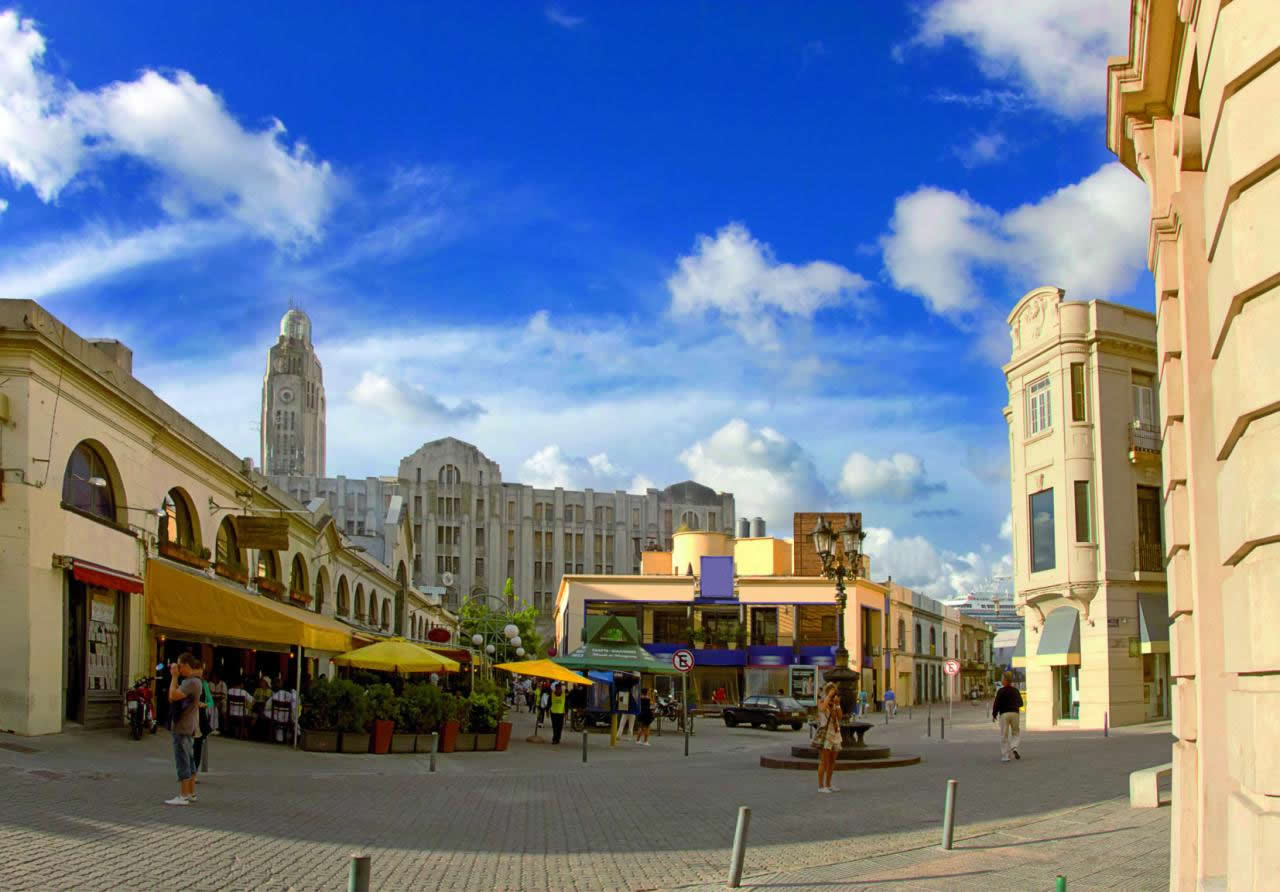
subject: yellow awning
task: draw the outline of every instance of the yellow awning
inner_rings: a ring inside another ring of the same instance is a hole
[[[430,649],[400,637],[396,637],[351,651],[332,658],[333,664],[373,670],[406,673],[437,672],[457,672],[460,668],[460,663]]]
[[[163,629],[242,641],[295,645],[315,650],[342,652],[351,649],[352,641],[349,628],[332,619],[250,593],[232,583],[222,581],[159,559],[147,560],[145,602],[147,623]]]
[[[576,684],[593,685],[592,680],[560,665],[548,659],[511,662],[495,664],[493,668],[500,669],[516,674]]]

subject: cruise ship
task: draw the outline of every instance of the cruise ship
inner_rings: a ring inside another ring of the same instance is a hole
[[[955,608],[966,615],[984,622],[991,626],[997,632],[1010,629],[1021,629],[1024,621],[1016,613],[1010,577],[993,577],[978,585],[976,590],[966,595],[942,602],[947,606]]]

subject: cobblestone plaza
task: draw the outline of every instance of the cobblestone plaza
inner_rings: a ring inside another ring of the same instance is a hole
[[[743,886],[767,888],[1051,889],[1057,874],[1067,875],[1072,889],[1163,889],[1168,883],[1168,809],[1133,810],[1124,798],[1128,772],[1162,759],[1170,743],[1167,725],[1111,733],[1050,732],[1025,734],[1022,762],[1000,763],[996,735],[983,707],[961,704],[939,740],[941,709],[934,712],[930,738],[922,710],[875,727],[867,739],[924,755],[922,764],[904,769],[840,773],[837,795],[819,796],[810,773],[760,769],[759,756],[799,741],[804,732],[772,733],[702,720],[685,759],[680,737],[669,730],[646,749],[591,734],[588,764],[581,763],[580,737],[568,736],[563,747],[527,745],[530,717],[519,713],[510,752],[441,755],[434,775],[425,756],[346,756],[295,752],[282,747],[216,739],[193,807],[167,810],[161,803],[174,789],[169,741],[164,733],[134,743],[121,732],[89,732],[41,738],[0,737],[0,887],[7,889],[345,888],[349,856],[356,851],[372,855],[372,888],[629,890],[724,886],[737,806],[753,808]],[[955,850],[946,854],[937,847],[946,779],[959,780]],[[1049,785],[1035,765],[1049,760],[1056,766]],[[196,859],[174,857],[178,846],[200,853]]]

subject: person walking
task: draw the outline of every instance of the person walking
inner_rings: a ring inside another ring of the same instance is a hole
[[[892,688],[885,690],[884,699],[885,708],[890,717],[895,717],[897,711],[896,696]]]
[[[839,791],[832,783],[836,757],[842,745],[840,726],[843,715],[839,699],[839,693],[835,683],[827,682],[818,701],[819,729],[814,739],[814,745],[819,751],[818,781],[820,793],[830,793]]]
[[[639,710],[636,727],[636,741],[639,745],[650,746],[650,727],[653,721],[654,717],[650,692],[647,688],[642,688],[638,706]]]
[[[1014,759],[1021,759],[1018,749],[1020,744],[1020,711],[1023,705],[1021,693],[1013,684],[1013,674],[1007,671],[1002,676],[1003,683],[994,699],[992,713],[994,722],[998,722],[1001,739],[1002,762],[1009,762],[1011,754]]]
[[[551,704],[550,685],[544,684],[540,690],[538,702],[538,716],[536,724],[540,726],[545,722],[548,710]]]
[[[170,705],[171,729],[176,768],[180,787],[178,795],[165,801],[165,805],[188,806],[195,795],[193,756],[193,738],[198,730],[198,711],[204,683],[194,674],[200,669],[200,661],[188,652],[179,657],[178,662],[170,666],[170,684],[167,698]]]
[[[558,745],[561,741],[561,737],[564,723],[566,706],[566,697],[563,685],[556,683],[550,695],[550,712],[553,734],[552,743]]]
[[[532,682],[526,682],[523,691],[523,695],[525,700],[527,712],[533,714],[535,707],[535,689]]]

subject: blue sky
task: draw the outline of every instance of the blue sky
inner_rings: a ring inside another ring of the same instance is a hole
[[[1146,187],[1114,163],[1102,139],[1106,57],[1127,52],[1126,0],[939,0],[910,4],[440,4],[209,6],[131,3],[127,12],[66,0],[0,10],[0,297],[36,299],[85,336],[118,336],[135,350],[135,371],[145,383],[239,454],[258,456],[256,418],[264,356],[290,298],[312,314],[329,397],[329,474],[386,474],[421,442],[450,434],[475,443],[520,482],[610,489],[663,485],[689,477],[736,493],[740,513],[764,515],[775,533],[789,536],[791,511],[838,507],[863,511],[874,571],[944,596],[1009,565],[1004,321],[1020,295],[1039,285],[1149,307],[1151,290],[1144,266]]]

